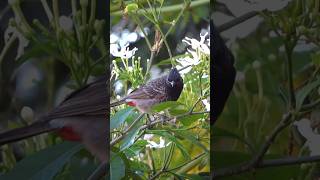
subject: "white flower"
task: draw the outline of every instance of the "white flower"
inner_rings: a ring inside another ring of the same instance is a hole
[[[17,53],[16,59],[18,59],[23,53],[24,55],[24,48],[28,46],[29,42],[29,40],[24,37],[23,34],[21,34],[18,30],[17,31],[15,27],[9,26],[7,26],[9,27],[5,30],[4,35],[5,44],[7,44],[11,36],[15,36],[18,37],[19,43]]]
[[[202,100],[203,105],[204,104],[207,111],[210,111],[210,104],[207,99],[203,99],[205,100]]]
[[[192,48],[195,53],[197,49],[198,50],[208,55],[210,54],[210,38],[207,39],[209,39],[207,44],[206,44],[205,40],[206,42],[206,37],[208,34],[208,32],[207,32],[203,35],[200,34],[200,41],[197,40],[192,38],[186,37],[182,41],[188,44],[189,45],[191,45],[191,49]],[[188,53],[189,52],[192,50],[188,49]]]
[[[210,76],[206,74],[204,74],[203,73],[202,78],[208,78]]]
[[[59,18],[59,22],[60,26],[64,31],[69,32],[72,30],[73,26],[73,22],[71,18],[66,16],[60,16]]]
[[[148,141],[152,139],[153,138],[153,134],[145,134],[143,139],[145,140],[149,140]]]
[[[180,58],[176,60],[181,64],[176,66],[178,67],[176,68],[180,69],[184,67],[189,66],[189,67],[180,71],[180,74],[184,75],[184,74],[188,73],[191,69],[193,65],[198,65],[200,62],[200,60],[197,56],[196,58],[184,57],[185,58]]]
[[[21,113],[21,117],[25,120],[33,120],[34,115],[33,111],[30,107],[26,106],[24,106],[21,110],[20,115]]]
[[[252,67],[255,69],[259,69],[261,67],[261,63],[257,60],[256,60],[252,63]]]
[[[147,140],[149,144],[145,146],[147,147],[154,148],[158,149],[166,147],[172,143],[170,142],[165,145],[165,142],[163,138],[161,137],[160,136],[160,141],[158,145],[156,142]]]
[[[118,42],[121,47],[126,46],[126,44],[130,43],[135,42],[138,40],[138,34],[135,32],[131,32],[127,29],[124,29],[121,33],[120,38],[119,36]]]
[[[311,126],[310,120],[304,118],[299,121],[294,122],[294,125],[296,125],[298,129],[302,136],[304,136],[307,140],[305,143],[306,146],[309,147],[310,153],[311,156],[320,155],[320,135],[315,133],[312,129]]]
[[[123,87],[123,83],[119,80],[117,82],[116,80],[114,87],[115,85],[115,91],[118,95],[120,93]]]
[[[238,82],[243,82],[245,79],[245,73],[240,71],[238,71],[237,70],[236,75],[235,81]]]
[[[133,67],[132,66],[128,66],[127,69],[130,73],[131,72],[133,71]]]
[[[131,50],[129,50],[128,44],[125,46],[121,47],[120,51],[118,51],[118,49],[113,48],[115,47],[111,48],[110,47],[110,52],[113,56],[122,58],[123,59],[128,59],[132,57],[138,49],[137,47],[136,49],[136,47]]]
[[[110,44],[117,43],[118,39],[119,41],[119,35],[118,37],[115,33],[111,33],[110,36]]]
[[[179,72],[183,75],[187,73],[191,70],[192,66],[198,65],[200,63],[201,59],[201,55],[204,54],[209,55],[210,53],[210,39],[205,37],[208,35],[208,32],[207,32],[203,35],[200,34],[200,41],[197,41],[199,40],[193,38],[185,37],[182,41],[191,46],[191,48],[188,48],[186,54],[190,54],[191,56],[192,57],[189,56],[182,58],[177,59],[180,65],[177,66],[178,69],[180,69],[187,66],[191,66]]]

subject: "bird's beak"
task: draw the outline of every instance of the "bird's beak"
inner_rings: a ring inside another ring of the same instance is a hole
[[[174,84],[174,81],[170,81],[172,82],[169,82],[173,88]]]

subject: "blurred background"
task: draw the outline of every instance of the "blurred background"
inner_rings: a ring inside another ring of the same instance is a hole
[[[216,26],[220,27],[236,19],[243,20],[223,30],[221,34],[229,48],[235,57],[235,66],[237,70],[236,81],[232,93],[222,114],[215,125],[213,142],[215,147],[213,157],[214,169],[236,165],[250,159],[259,150],[286,112],[294,106],[299,113],[293,120],[298,122],[302,119],[307,119],[307,131],[319,137],[319,110],[318,101],[319,75],[318,71],[319,67],[319,1],[303,1],[299,0],[283,1],[278,0],[266,1],[255,0],[251,1],[217,0],[211,17]],[[298,126],[292,123],[289,127],[282,131],[268,151],[265,158],[298,157],[310,155],[319,155],[320,151],[311,146],[319,146],[319,138],[312,140],[308,139]],[[310,164],[285,166],[281,167],[272,167],[228,177],[224,179],[319,179],[319,163]],[[295,105],[300,103],[304,105],[314,104],[306,109]],[[295,95],[296,102],[290,100],[292,91]],[[292,77],[293,87],[289,86]]]
[[[11,0],[0,2],[0,128],[1,132],[26,125],[36,121],[39,116],[44,115],[60,103],[66,95],[93,80],[97,76],[106,74],[106,56],[107,52],[106,39],[108,35],[106,22],[108,17],[107,1],[97,1],[94,7],[92,1],[62,1],[50,0],[46,1],[32,0]],[[19,179],[24,179],[30,176],[40,172],[47,172],[46,167],[50,166],[56,168],[51,175],[45,173],[49,179],[58,171],[65,168],[60,178],[78,178],[82,179],[92,172],[96,166],[94,159],[88,152],[78,149],[74,150],[75,144],[62,144],[59,149],[49,149],[54,145],[60,144],[62,140],[53,133],[38,136],[22,141],[1,147],[0,168],[1,173],[12,171],[2,178]],[[20,169],[16,167],[16,163],[28,156],[32,157],[20,164]],[[78,153],[74,158],[64,156],[63,151],[70,154],[70,148],[73,154]],[[57,161],[58,157],[66,157],[62,160]],[[87,21],[88,25],[82,20],[84,16]],[[33,167],[33,170],[27,170],[26,167]],[[79,33],[84,35],[80,40]],[[66,161],[70,163],[63,167]],[[41,166],[42,161],[47,162]],[[85,68],[84,63],[89,63]],[[35,153],[41,150],[42,153]]]

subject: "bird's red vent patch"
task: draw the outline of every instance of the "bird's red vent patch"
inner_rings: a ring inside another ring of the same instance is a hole
[[[63,139],[71,141],[80,141],[81,139],[80,135],[74,132],[74,130],[70,127],[64,127],[60,129],[58,133]]]
[[[137,105],[133,102],[131,101],[126,103],[130,106],[135,106]]]

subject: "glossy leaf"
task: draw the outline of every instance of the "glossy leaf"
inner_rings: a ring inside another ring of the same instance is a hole
[[[116,113],[112,118],[111,116],[110,127],[111,130],[119,127],[119,125],[123,123],[128,117],[133,112],[134,108],[132,107],[127,107],[129,108],[122,109]]]
[[[52,179],[58,173],[74,154],[78,152],[82,148],[82,144],[70,142],[65,142],[60,144],[56,145],[50,147],[35,153],[25,158],[18,163],[16,165],[11,171],[1,176],[0,175],[0,179],[22,179],[29,180],[27,179],[48,180]]]

